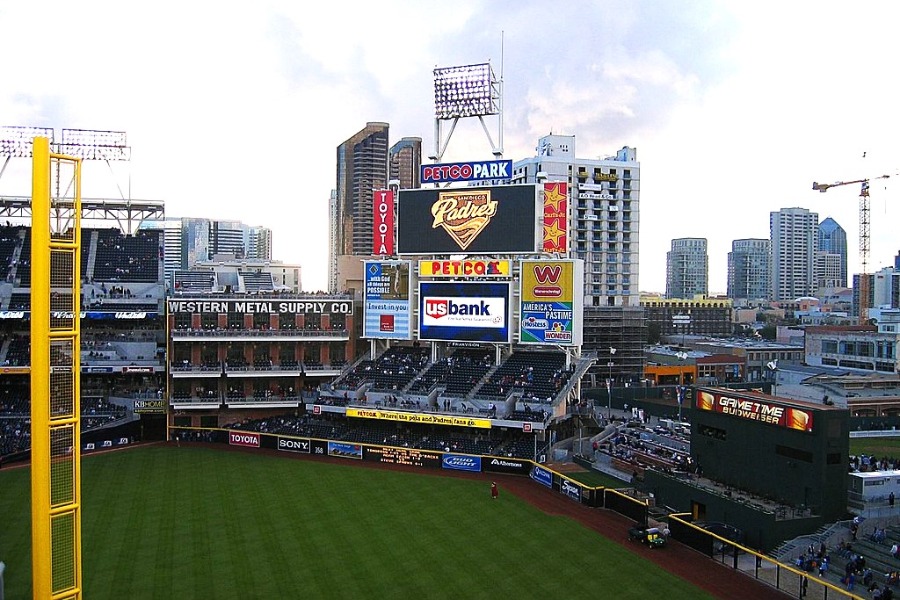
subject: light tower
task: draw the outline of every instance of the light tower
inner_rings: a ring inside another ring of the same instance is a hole
[[[435,113],[435,145],[434,154],[428,157],[434,162],[440,162],[458,123],[460,118],[478,118],[489,142],[495,158],[502,158],[503,152],[502,107],[502,74],[498,80],[489,62],[485,63],[434,69]],[[484,117],[497,117],[497,144],[495,144]],[[445,139],[443,133],[443,125],[446,120],[451,123]]]

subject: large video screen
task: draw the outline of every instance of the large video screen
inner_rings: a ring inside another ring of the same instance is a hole
[[[421,282],[420,286],[419,303],[419,338],[423,340],[486,342],[505,343],[510,342],[510,285],[506,283]]]
[[[539,195],[537,185],[511,185],[507,186],[400,190],[398,198],[397,233],[398,237],[397,254],[430,255],[434,254],[535,253],[543,242],[542,222],[538,223],[538,206],[543,220],[543,190]]]

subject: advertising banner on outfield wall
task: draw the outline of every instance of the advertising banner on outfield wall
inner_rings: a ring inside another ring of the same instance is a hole
[[[552,489],[553,485],[553,476],[552,472],[538,465],[533,465],[529,474],[531,479],[547,487]]]
[[[239,431],[233,431],[229,430],[229,445],[252,447],[260,448],[260,434],[255,432]]]
[[[280,437],[277,438],[277,449],[283,451],[308,454],[311,453],[311,443],[309,439],[303,439]]]
[[[422,450],[399,447],[390,447],[364,446],[363,460],[384,463],[382,464],[402,465],[418,467],[434,468],[436,469],[441,467],[441,456],[439,453]]]
[[[362,445],[349,443],[328,441],[328,456],[361,460],[363,456]]]
[[[421,282],[419,290],[419,340],[466,341],[509,343],[511,334],[510,319],[510,285],[506,283],[459,282],[455,283],[431,282]]]
[[[400,190],[398,200],[397,229],[397,253],[425,255],[458,254],[532,254],[540,250],[542,235],[539,214],[543,215],[543,194],[535,184],[491,187],[451,188],[408,190]]]
[[[583,260],[522,260],[520,272],[520,312],[519,333],[520,343],[527,344],[578,345],[582,344],[582,323],[578,316],[582,310],[583,301],[580,286],[583,279]]]
[[[411,328],[410,271],[410,261],[366,261],[364,265],[364,321],[363,338],[409,340],[412,334]]]
[[[442,454],[442,468],[450,470],[457,470],[473,472],[480,472],[482,467],[482,460],[480,456],[453,454]]]
[[[580,502],[582,501],[582,486],[573,481],[563,477],[561,477],[559,492],[573,500]]]
[[[515,458],[487,457],[482,458],[482,471],[489,472],[506,473],[522,475],[529,475],[532,466],[532,462],[527,460]]]

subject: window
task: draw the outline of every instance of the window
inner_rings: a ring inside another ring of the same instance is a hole
[[[813,457],[811,452],[805,451],[792,447],[781,445],[776,445],[776,454],[791,459],[809,463],[813,463]]]

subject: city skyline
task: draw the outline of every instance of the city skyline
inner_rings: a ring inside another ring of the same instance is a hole
[[[768,212],[798,205],[840,222],[847,232],[849,273],[858,272],[857,185],[849,185],[821,194],[812,190],[812,181],[835,182],[898,173],[900,120],[892,118],[900,75],[885,66],[894,46],[892,26],[900,15],[900,6],[887,2],[868,3],[849,11],[838,2],[749,5],[712,1],[679,7],[639,2],[586,5],[559,20],[548,39],[546,4],[526,1],[511,8],[484,2],[460,2],[436,20],[434,7],[398,1],[349,11],[323,6],[321,18],[310,19],[305,8],[274,2],[243,10],[223,9],[212,15],[204,7],[164,2],[151,10],[90,0],[79,5],[18,3],[0,6],[0,31],[11,47],[30,48],[0,66],[2,125],[126,131],[133,152],[129,165],[95,163],[86,167],[85,194],[98,197],[165,200],[167,214],[256,223],[273,229],[273,258],[302,266],[309,288],[326,288],[328,204],[335,179],[334,148],[372,120],[391,123],[391,145],[406,137],[422,137],[423,150],[433,148],[433,68],[489,61],[503,79],[504,157],[516,161],[535,155],[534,140],[550,133],[576,136],[584,158],[611,156],[624,146],[636,148],[642,165],[640,290],[663,291],[665,283],[665,256],[672,238],[704,237],[709,240],[710,294],[726,291],[727,255],[733,239],[765,237]],[[872,229],[870,273],[891,263],[898,248],[886,225],[898,207],[896,178],[871,182]],[[491,158],[478,121],[460,123],[443,161]],[[27,161],[16,160],[0,178],[0,196],[25,196],[30,190]],[[79,64],[74,68],[61,59],[55,41],[69,38],[77,32]],[[374,24],[390,19],[390,44]]]

